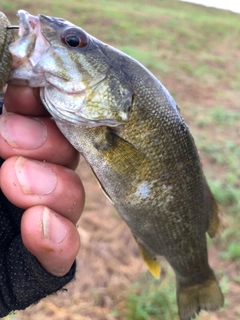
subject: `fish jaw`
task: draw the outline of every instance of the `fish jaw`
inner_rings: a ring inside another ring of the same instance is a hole
[[[132,99],[133,93],[131,87],[127,81],[120,81],[117,83],[118,76],[111,63],[101,50],[101,47],[106,45],[87,34],[84,30],[63,19],[43,15],[33,16],[21,9],[18,13],[20,26],[19,31],[20,38],[10,46],[9,50],[13,57],[12,70],[8,83],[22,85],[26,85],[32,87],[40,87],[41,97],[46,108],[56,120],[67,123],[71,123],[82,126],[98,126],[105,125],[113,127],[127,123],[132,103]],[[65,37],[70,34],[75,34],[85,39],[86,45],[82,48],[72,48],[66,43]]]
[[[30,15],[29,13],[23,10],[18,10],[19,24],[19,36],[20,38],[9,46],[9,50],[12,56],[12,71],[9,78],[8,83],[20,85],[27,85],[31,87],[41,87],[46,84],[44,76],[35,71],[35,67],[41,58],[44,53],[48,50],[49,44],[46,40],[41,34],[39,20],[37,16]]]

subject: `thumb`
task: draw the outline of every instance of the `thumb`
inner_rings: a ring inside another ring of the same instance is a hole
[[[72,222],[46,207],[42,206],[35,206],[26,210],[23,215],[21,223],[21,228],[22,240],[25,246],[38,260],[43,267],[52,275],[62,277],[70,270],[78,252],[80,247],[80,238],[77,230]]]

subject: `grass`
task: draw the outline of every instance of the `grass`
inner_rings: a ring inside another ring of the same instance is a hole
[[[130,291],[127,297],[125,313],[124,319],[129,320],[148,320],[150,319],[155,320],[159,319],[164,320],[178,320],[176,302],[175,283],[175,279],[172,271],[168,267],[168,277],[166,277],[160,282],[154,279],[148,274],[142,276],[140,281],[131,286]],[[122,316],[118,319],[122,319],[123,314]]]
[[[198,115],[196,122],[196,124],[200,127],[204,128],[210,125],[216,125],[216,126],[225,128],[226,124],[232,126],[232,125],[236,126],[240,119],[240,113],[234,110],[228,110],[226,109],[222,106],[215,106],[215,107],[208,110],[203,114]]]
[[[50,15],[61,16],[79,25],[98,38],[115,46],[140,61],[158,77],[173,95],[180,106],[183,115],[189,125],[198,147],[211,188],[221,206],[228,226],[218,242],[219,259],[238,266],[240,262],[240,168],[239,164],[240,154],[240,114],[239,110],[240,88],[239,36],[240,30],[239,15],[231,13],[184,3],[174,0],[124,0],[120,1],[106,0],[93,1],[85,0],[78,1],[70,0],[44,0],[34,3],[28,0],[19,0],[15,2],[3,1],[1,8],[11,19],[12,23],[16,23],[15,13],[17,9],[22,8],[34,14],[41,12]],[[166,320],[177,320],[175,296],[175,279],[167,267],[167,274],[160,283],[146,276],[142,278],[124,293],[125,299],[124,309],[119,310],[112,308],[111,315],[117,319],[153,320],[157,319]],[[222,277],[221,283],[226,293],[231,292],[231,283],[239,280],[235,274]],[[229,318],[227,311],[223,311],[222,319],[236,319],[240,312],[237,308],[233,318]],[[231,295],[227,296],[227,307],[235,308],[231,303]],[[7,320],[16,319],[13,314]],[[224,274],[224,269],[220,269],[220,273]]]

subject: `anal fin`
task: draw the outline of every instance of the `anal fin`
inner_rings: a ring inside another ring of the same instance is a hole
[[[161,269],[159,261],[149,253],[145,247],[140,243],[139,243],[138,239],[134,236],[135,239],[138,245],[139,249],[140,252],[143,258],[143,259],[147,266],[150,273],[157,279],[161,278],[160,277]]]

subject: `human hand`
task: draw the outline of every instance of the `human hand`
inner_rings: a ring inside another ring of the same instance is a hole
[[[9,86],[5,98],[5,105],[8,112],[0,117],[0,157],[6,159],[0,170],[0,187],[6,198],[0,196],[0,211],[2,223],[0,221],[0,247],[8,251],[8,247],[14,242],[16,237],[21,238],[26,248],[35,256],[43,267],[51,274],[58,277],[54,288],[44,288],[44,293],[36,298],[28,297],[28,301],[15,306],[12,310],[25,308],[29,304],[39,300],[44,296],[57,290],[70,280],[61,281],[62,277],[70,270],[80,246],[80,240],[75,225],[81,214],[84,202],[84,192],[80,179],[73,170],[78,162],[78,154],[60,132],[40,102],[38,90],[24,87]],[[11,203],[25,210],[22,217],[18,209],[13,209]],[[1,256],[1,248],[0,251],[0,264],[5,255]],[[1,315],[1,302],[0,304],[0,317]],[[21,237],[20,236],[20,223],[21,225]],[[11,214],[17,210],[17,214]]]

